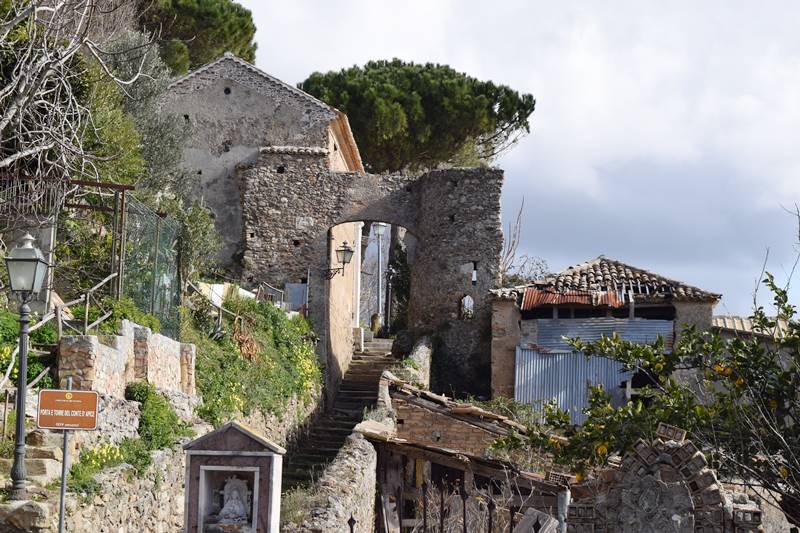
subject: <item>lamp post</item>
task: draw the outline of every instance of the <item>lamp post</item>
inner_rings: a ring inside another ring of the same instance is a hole
[[[374,231],[378,241],[378,251],[377,284],[377,304],[378,322],[379,326],[383,326],[383,316],[382,309],[383,305],[382,292],[382,237],[385,233],[387,224],[380,222],[373,223]]]
[[[38,294],[41,290],[48,266],[41,251],[34,246],[35,239],[27,233],[22,239],[22,244],[12,250],[5,259],[8,271],[11,291],[19,296],[20,308],[19,362],[16,405],[16,428],[14,457],[11,472],[12,486],[10,500],[24,500],[27,494],[26,486],[25,451],[25,412],[27,381],[28,328],[30,311],[29,303],[33,295]]]

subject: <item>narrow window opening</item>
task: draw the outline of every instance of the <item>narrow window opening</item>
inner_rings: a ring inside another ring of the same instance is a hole
[[[473,262],[473,268],[471,281],[473,286],[477,284],[477,262]]]
[[[294,246],[297,247],[299,247],[301,245],[301,241],[296,239],[292,241]]]
[[[188,114],[184,114],[183,117],[186,124],[187,122],[187,125],[190,121],[190,116]]]
[[[231,90],[230,87],[225,87],[224,90],[224,94],[229,95],[231,94]]]
[[[449,216],[449,219],[451,223],[455,222],[455,215],[453,214]]]
[[[250,238],[254,238],[255,237],[255,233],[254,232],[250,232],[249,235]]]
[[[460,304],[460,310],[459,315],[462,320],[468,320],[474,318],[474,300],[470,295],[466,295],[461,299]]]
[[[281,174],[285,173],[285,169],[286,170],[284,165],[278,165],[276,169],[277,173]]]
[[[338,146],[335,142],[334,144],[334,150],[335,152],[338,151]]]
[[[202,170],[198,170],[197,173],[197,175],[202,175]]]
[[[231,141],[229,140],[225,140],[222,145],[222,151],[227,153],[228,152],[230,151],[231,145]]]

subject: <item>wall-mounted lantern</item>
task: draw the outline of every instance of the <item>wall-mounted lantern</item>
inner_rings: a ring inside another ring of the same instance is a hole
[[[345,241],[340,247],[335,250],[337,260],[341,267],[329,269],[326,272],[326,279],[330,280],[338,273],[342,273],[344,276],[344,269],[346,265],[350,263],[354,254],[354,249]]]

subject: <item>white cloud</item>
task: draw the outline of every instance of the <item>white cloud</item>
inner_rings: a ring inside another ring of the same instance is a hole
[[[242,1],[254,12],[259,46],[257,64],[268,72],[295,84],[313,71],[337,69],[375,59],[398,57],[408,60],[442,62],[469,73],[533,93],[537,100],[531,134],[498,163],[507,170],[505,217],[514,215],[516,198],[523,194],[527,197],[525,250],[548,259],[559,268],[603,252],[725,294],[729,311],[745,313],[765,247],[772,247],[773,270],[789,269],[795,234],[794,221],[780,209],[800,199],[800,151],[796,148],[800,117],[800,36],[795,28],[800,8],[796,3],[703,2],[633,2],[569,3],[467,0],[386,2],[359,0],[328,2],[297,0],[290,2]]]

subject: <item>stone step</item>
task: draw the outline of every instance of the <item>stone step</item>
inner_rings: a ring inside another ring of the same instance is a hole
[[[25,461],[26,473],[26,479],[41,486],[45,486],[55,480],[60,479],[61,473],[61,462],[53,459],[39,458],[30,458],[26,457]],[[0,459],[0,472],[4,472],[7,477],[10,477],[10,471],[13,463],[13,459]]]

